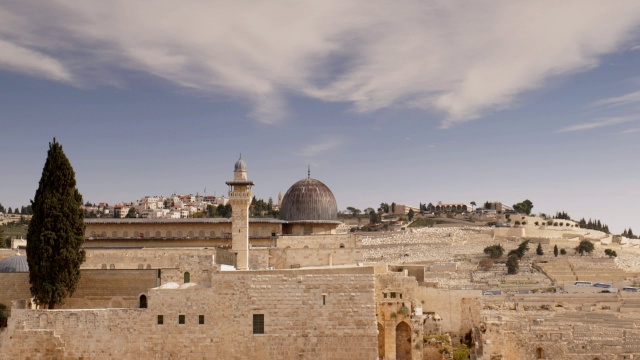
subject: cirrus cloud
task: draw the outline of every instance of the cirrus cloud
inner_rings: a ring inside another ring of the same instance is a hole
[[[0,45],[13,50],[0,56],[0,68],[67,82],[81,83],[126,81],[126,75],[117,70],[140,71],[212,96],[229,96],[246,100],[252,105],[254,117],[265,123],[275,123],[288,115],[287,101],[291,95],[351,104],[355,111],[365,113],[391,107],[416,108],[440,114],[444,128],[517,104],[521,93],[542,87],[551,79],[598,66],[601,56],[626,48],[635,40],[640,20],[640,2],[633,0],[611,2],[591,1],[488,1],[466,2],[408,0],[400,2],[395,1],[333,0],[310,2],[282,1],[261,2],[255,1],[170,1],[156,2],[55,0],[45,3],[33,0],[4,2],[0,7]],[[99,79],[94,73],[109,74],[123,79]]]

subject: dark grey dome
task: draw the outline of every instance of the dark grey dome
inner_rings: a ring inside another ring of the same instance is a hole
[[[6,258],[0,262],[0,273],[15,272],[29,272],[29,268],[26,256],[17,255]]]
[[[283,220],[318,220],[337,221],[337,204],[334,196],[332,192],[325,184],[318,180],[310,178],[306,178],[297,182],[289,188],[283,198],[280,211],[280,218]]]
[[[235,164],[234,171],[245,171],[246,173],[247,168],[246,164],[243,160],[241,154],[239,159]]]

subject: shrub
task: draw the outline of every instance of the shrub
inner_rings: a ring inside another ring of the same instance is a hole
[[[483,252],[491,257],[490,258],[496,259],[501,257],[504,253],[504,249],[500,244],[497,244],[486,247]]]
[[[617,252],[611,249],[604,249],[605,255],[610,256],[608,257],[613,258],[617,257]]]
[[[582,256],[585,253],[591,254],[592,253],[594,249],[594,245],[591,241],[587,240],[582,240],[579,245],[574,250]]]
[[[566,255],[567,253],[565,249],[561,249],[560,252],[561,255]]]
[[[538,243],[538,245],[536,249],[536,253],[539,257],[540,256],[544,255],[543,249],[542,248],[541,243]]]

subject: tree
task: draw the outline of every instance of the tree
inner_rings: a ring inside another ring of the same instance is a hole
[[[0,213],[5,213],[6,211],[6,210],[0,202]]]
[[[519,258],[517,259],[521,259],[529,249],[528,245],[529,241],[530,240],[525,240],[519,244],[518,248],[510,251],[508,255],[509,256],[516,254],[515,255]]]
[[[560,252],[561,255],[566,255],[567,253],[568,252],[564,249],[561,249]]]
[[[605,255],[609,256],[609,258],[613,258],[617,257],[617,252],[611,249],[604,249]]]
[[[529,215],[531,214],[531,211],[533,207],[533,203],[529,200],[527,199],[519,203],[513,205],[513,209],[518,213]]]
[[[351,207],[347,207],[347,210],[351,213],[353,217],[357,217],[358,214],[362,211],[354,207],[349,206]]]
[[[381,222],[380,218],[381,219],[379,214],[372,210],[369,213],[369,220],[371,224],[378,224]]]
[[[12,213],[12,209],[10,206],[7,211],[7,214],[12,214],[13,212]]]
[[[483,252],[491,257],[489,258],[495,259],[500,258],[504,253],[504,249],[500,244],[497,244],[486,247]]]
[[[27,231],[27,245],[26,249],[31,293],[37,303],[52,309],[57,305],[64,303],[64,298],[73,294],[80,279],[80,266],[85,260],[85,252],[82,248],[85,226],[83,221],[82,198],[76,186],[75,173],[61,146],[55,139],[49,145],[49,150],[37,191],[32,202],[33,215]]]
[[[470,204],[472,206],[472,210],[475,210],[475,208],[477,205],[475,201],[471,201]]]
[[[537,247],[536,249],[536,253],[539,257],[540,256],[544,255],[543,249],[540,242],[539,242]]]
[[[594,245],[591,241],[587,240],[582,240],[579,244],[574,250],[582,256],[585,253],[591,254],[592,253],[594,249]]]
[[[391,207],[391,213],[394,214],[395,214],[396,208],[396,203],[394,202],[392,202]]]
[[[415,215],[415,213],[413,209],[410,209],[407,215],[408,215],[408,220],[411,221],[412,221]]]
[[[558,249],[557,245],[558,244],[554,245],[554,249],[553,252],[555,257],[559,256],[558,255],[559,250]]]
[[[0,248],[5,248],[6,246],[5,236],[4,231],[4,226],[0,225]]]
[[[134,209],[136,208],[130,207],[126,215],[125,214],[125,218],[137,218],[137,211]]]
[[[519,271],[519,259],[517,255],[513,254],[514,255],[510,255],[506,263],[507,268],[509,276],[510,275],[517,274]]]

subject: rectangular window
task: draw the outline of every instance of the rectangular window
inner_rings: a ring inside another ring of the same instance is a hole
[[[199,315],[199,324],[202,325],[205,323],[205,319],[204,315]]]
[[[391,298],[396,298],[396,292],[392,292],[390,293],[391,297],[390,295]]]
[[[402,299],[402,293],[399,293],[399,298]]]
[[[157,323],[158,325],[162,325],[163,323],[163,315],[158,315],[157,318]]]
[[[322,296],[322,304],[325,305],[326,305],[326,296],[324,293]]]
[[[253,334],[264,334],[264,314],[253,314]]]
[[[383,298],[387,298],[387,293],[383,293]]]
[[[185,324],[185,315],[179,315],[179,324]]]

